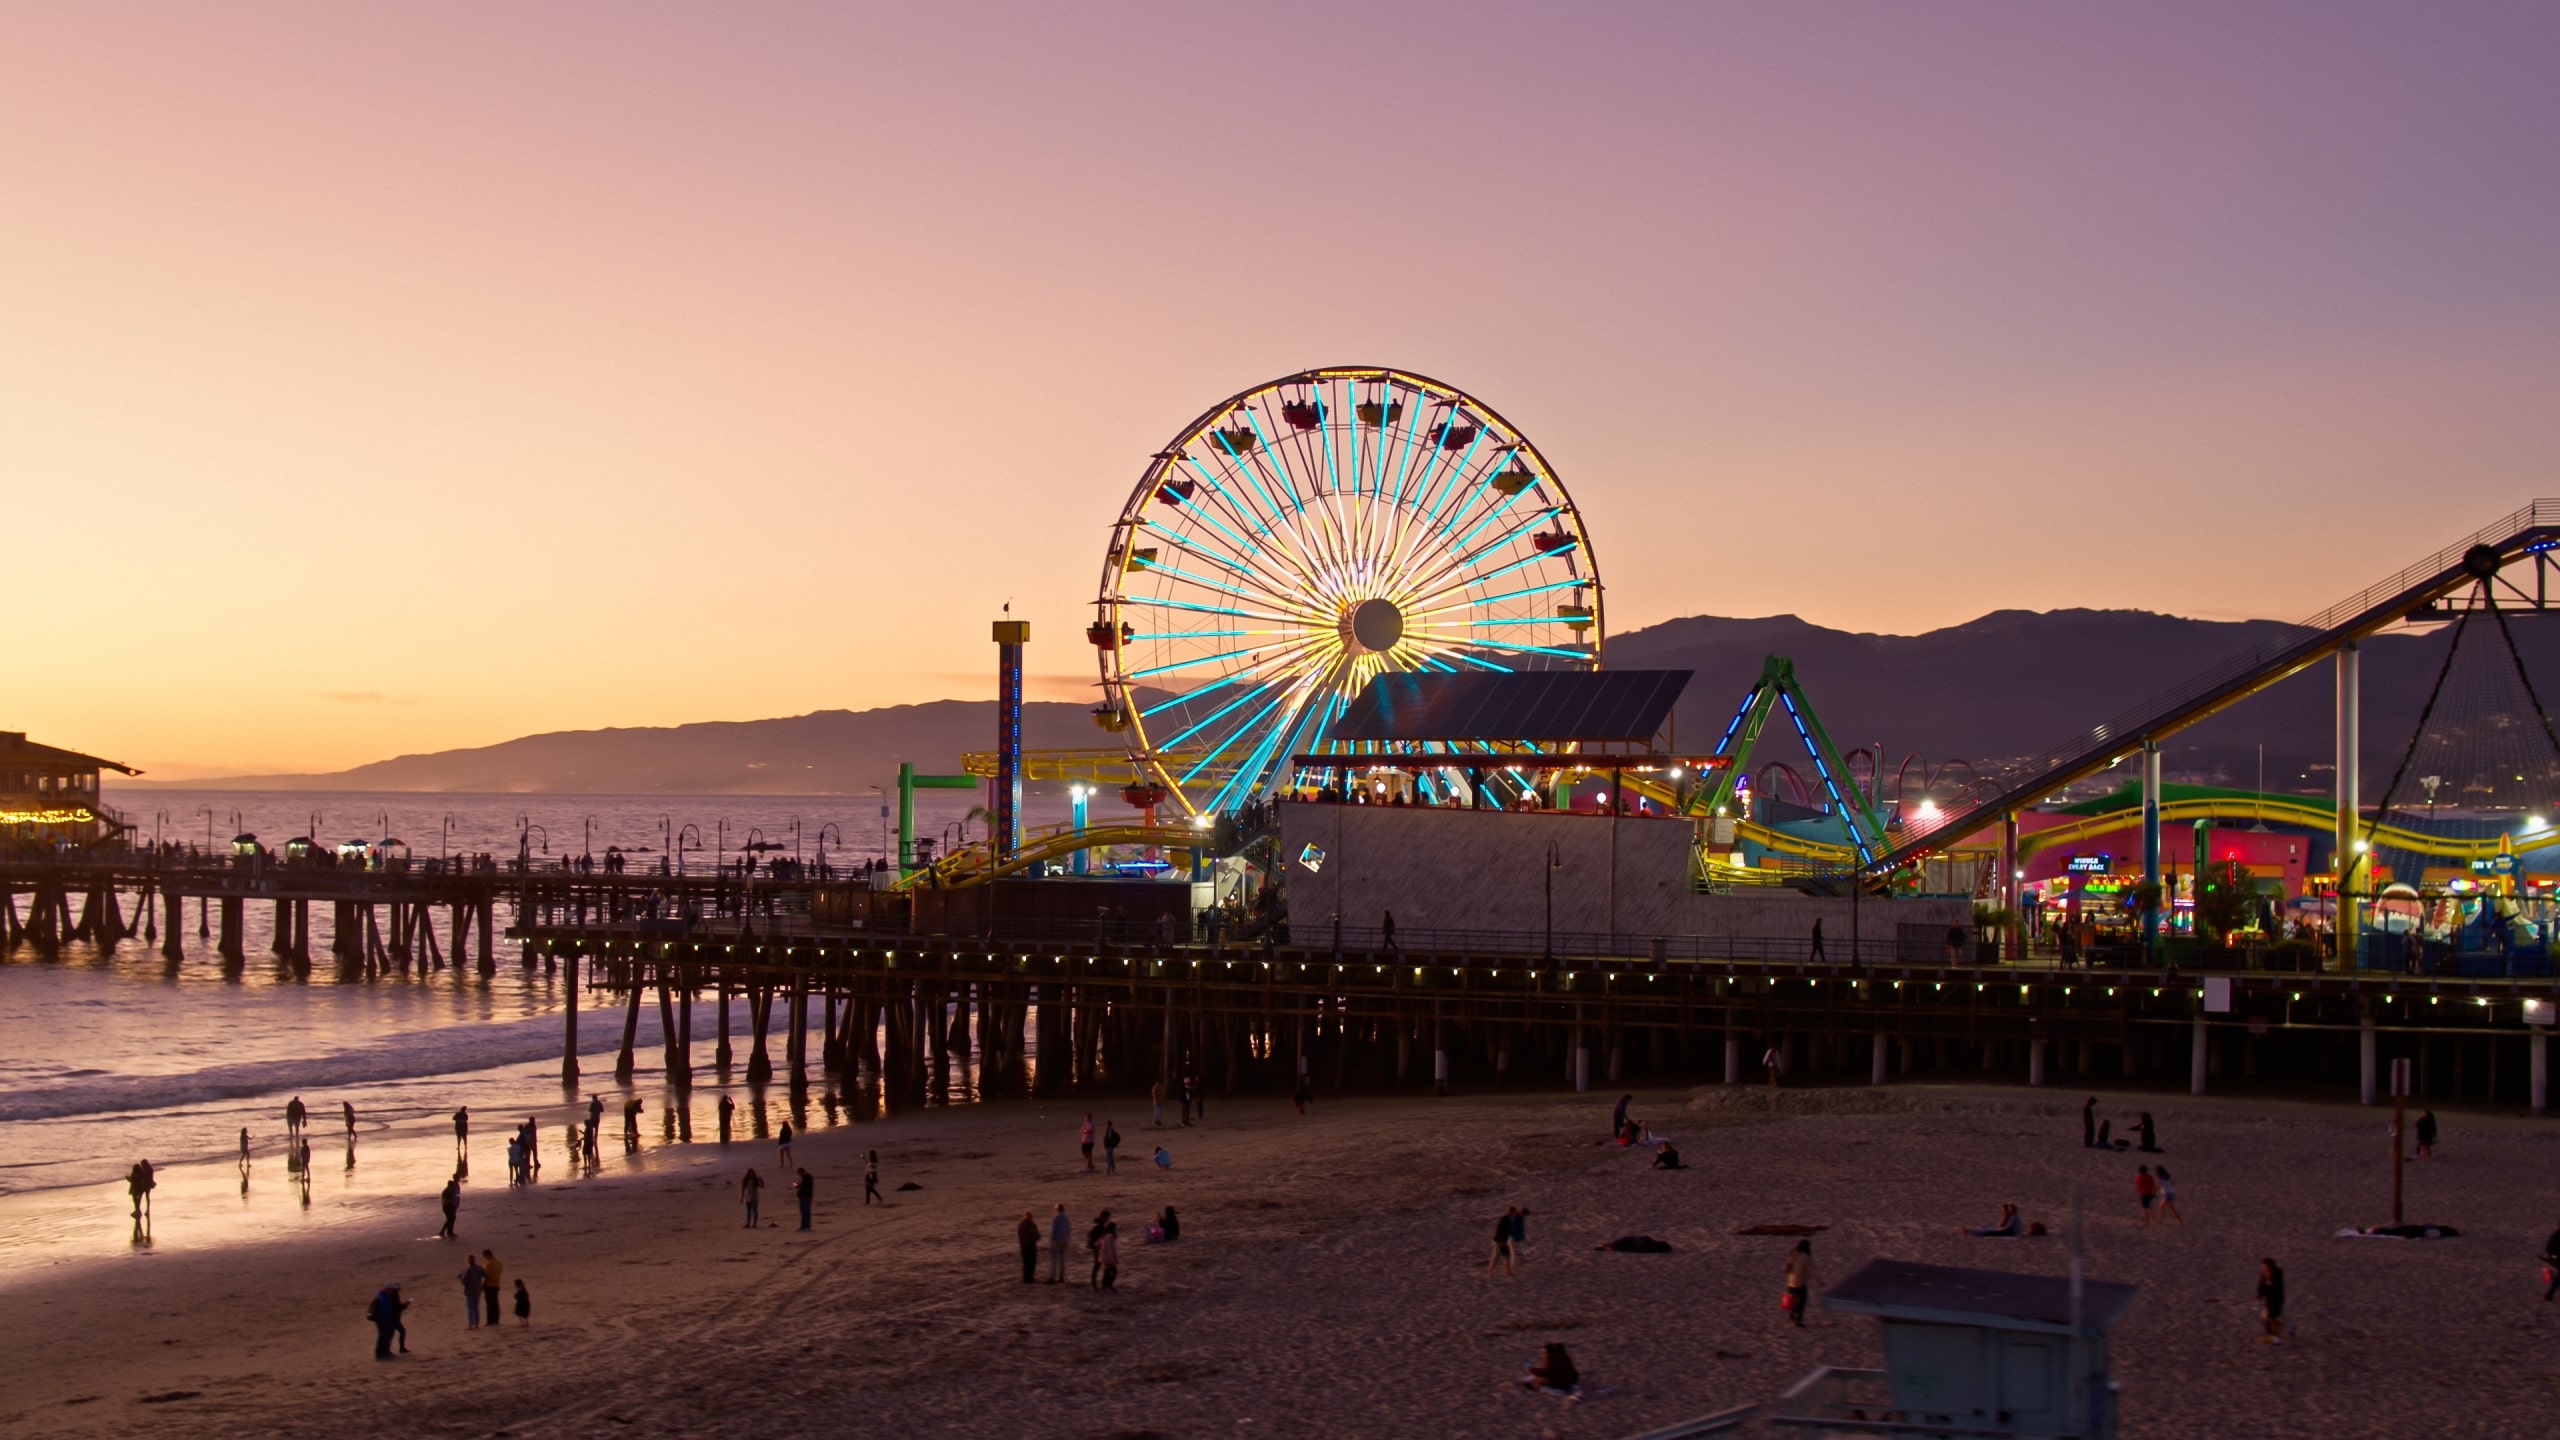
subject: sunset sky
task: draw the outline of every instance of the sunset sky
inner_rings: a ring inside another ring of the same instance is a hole
[[[1841,628],[1914,633],[1999,608],[2140,607],[2219,617],[2304,615],[2560,483],[2560,4],[2117,5],[0,5],[0,462],[10,627],[0,724],[169,776],[321,769],[544,730],[737,719],[986,693],[999,605],[1033,621],[1036,696],[1092,694],[1085,624],[1109,527],[1151,453],[1218,397],[1311,364],[1392,363],[1469,389],[1532,436],[1582,505],[1618,631],[1680,615],[1794,613]]]

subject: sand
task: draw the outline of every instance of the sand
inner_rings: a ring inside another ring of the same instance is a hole
[[[2560,1127],[2515,1117],[2446,1113],[2442,1158],[2410,1166],[2411,1217],[2458,1224],[2467,1238],[2439,1244],[2337,1241],[2336,1227],[2388,1219],[2387,1113],[2313,1104],[2107,1094],[2106,1113],[2155,1110],[2188,1223],[2142,1230],[2131,1200],[2135,1157],[2082,1150],[2075,1092],[1894,1086],[1881,1091],[1640,1090],[1633,1112],[1676,1135],[1695,1170],[1657,1174],[1640,1153],[1594,1143],[1612,1095],[1324,1098],[1303,1118],[1280,1097],[1217,1098],[1204,1125],[1151,1131],[1143,1103],[1095,1102],[1128,1137],[1117,1177],[1078,1174],[1074,1105],[1015,1103],[937,1111],[818,1132],[798,1148],[821,1182],[816,1231],[798,1235],[787,1193],[768,1192],[765,1229],[742,1229],[733,1178],[749,1162],[773,1174],[769,1143],[660,1151],[647,1169],[514,1191],[474,1186],[461,1239],[495,1248],[538,1297],[533,1328],[466,1331],[459,1312],[460,1247],[437,1241],[430,1199],[256,1240],[186,1249],[163,1210],[161,1254],[66,1262],[0,1283],[0,1428],[14,1435],[476,1435],[1619,1436],[1778,1393],[1814,1366],[1877,1364],[1873,1322],[1817,1312],[1805,1331],[1787,1329],[1777,1302],[1786,1239],[1736,1235],[1755,1222],[1823,1223],[1815,1253],[1826,1282],[1874,1256],[2062,1273],[2064,1242],[1963,1239],[2006,1199],[2059,1229],[2075,1184],[2089,1196],[2089,1273],[2143,1287],[2114,1345],[2127,1435],[2549,1435],[2560,1412],[2560,1305],[2541,1304],[2535,1253],[2560,1214]],[[1019,1283],[1014,1222],[1063,1199],[1080,1233],[1102,1205],[1126,1222],[1120,1292]],[[1574,1404],[1522,1393],[1508,1383],[1546,1340],[1569,1342],[1592,1385]],[[378,1364],[362,1308],[393,1277],[409,1285],[412,1356]],[[2284,1346],[2258,1346],[2252,1286],[2261,1254],[2288,1267],[2295,1333]],[[1530,1243],[1517,1278],[1485,1276],[1492,1223],[1508,1203],[1528,1206]],[[1145,1219],[1170,1202],[1186,1217],[1178,1245],[1139,1244]],[[878,1147],[889,1206],[860,1206],[860,1154]],[[1626,1232],[1668,1239],[1670,1255],[1605,1254],[1592,1247]],[[1160,1141],[1177,1162],[1160,1173],[1145,1158]]]

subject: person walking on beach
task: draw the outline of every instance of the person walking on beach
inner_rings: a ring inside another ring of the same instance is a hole
[[[2424,1109],[2415,1126],[2416,1144],[2416,1157],[2422,1159],[2431,1158],[2439,1133],[2438,1123],[2431,1109]]]
[[[2271,1258],[2262,1259],[2255,1295],[2261,1310],[2263,1328],[2259,1343],[2281,1343],[2285,1299],[2285,1277],[2282,1268]]]
[[[466,1328],[479,1328],[481,1323],[482,1294],[486,1284],[486,1273],[476,1256],[466,1255],[466,1266],[460,1275],[466,1311]]]
[[[503,1265],[493,1251],[485,1248],[480,1254],[480,1264],[484,1274],[483,1293],[485,1300],[487,1325],[493,1328],[500,1324],[500,1312]]]
[[[1113,1122],[1105,1120],[1102,1143],[1105,1160],[1104,1167],[1104,1174],[1116,1174],[1116,1152],[1120,1142],[1120,1137]]]
[[[1099,1267],[1099,1289],[1116,1292],[1116,1279],[1118,1268],[1118,1252],[1117,1229],[1116,1224],[1106,1225],[1099,1239],[1096,1256]]]
[[[2083,1142],[2084,1148],[2095,1148],[2097,1141],[2096,1097],[2092,1096],[2085,1101],[2082,1114]]]
[[[2141,1224],[2147,1228],[2155,1223],[2155,1208],[2159,1194],[2159,1185],[2148,1165],[2139,1166],[2134,1182],[2135,1193],[2141,1213]]]
[[[1517,1274],[1512,1241],[1514,1220],[1520,1214],[1519,1207],[1509,1207],[1502,1217],[1498,1218],[1494,1234],[1492,1255],[1488,1262],[1487,1274],[1490,1279],[1498,1265],[1513,1276]]]
[[[350,1102],[342,1101],[342,1113],[347,1144],[352,1146],[356,1137],[357,1122],[355,1109]]]
[[[784,1169],[792,1168],[793,1129],[787,1118],[781,1125],[777,1136],[778,1156],[778,1167]]]
[[[525,1281],[520,1278],[514,1282],[514,1297],[513,1310],[521,1327],[529,1326],[532,1307],[530,1296]]]
[[[885,1200],[878,1188],[879,1174],[879,1158],[876,1150],[866,1151],[866,1159],[864,1179],[864,1206],[879,1203],[885,1206]]]
[[[291,1099],[285,1109],[288,1137],[297,1137],[301,1134],[308,1112],[301,1098],[297,1095]]]
[[[719,1143],[725,1146],[732,1141],[734,1102],[730,1096],[723,1094],[719,1099],[717,1110]]]
[[[2162,1153],[2156,1141],[2156,1130],[2151,1112],[2139,1112],[2134,1130],[2138,1138],[2137,1149],[2143,1153]]]
[[[799,1211],[799,1231],[806,1232],[812,1230],[812,1211],[814,1196],[814,1177],[804,1168],[798,1168],[794,1189]]]
[[[1183,1083],[1185,1092],[1190,1098],[1193,1118],[1205,1121],[1205,1089],[1196,1074],[1185,1079]]]
[[[644,1109],[642,1100],[636,1096],[625,1099],[622,1109],[624,1123],[623,1136],[626,1153],[636,1152],[640,1145],[639,1117]]]
[[[1099,1288],[1101,1269],[1100,1240],[1111,1224],[1111,1212],[1108,1208],[1101,1210],[1088,1230],[1085,1238],[1091,1263],[1088,1280],[1088,1288]]]
[[[443,1219],[439,1238],[450,1240],[456,1238],[456,1221],[460,1199],[460,1182],[458,1175],[448,1180],[440,1195],[440,1203]]]
[[[251,1162],[251,1146],[249,1130],[244,1126],[239,1133],[239,1164],[245,1173]]]
[[[454,1112],[453,1119],[457,1158],[467,1158],[467,1144],[469,1128],[468,1106],[459,1108]]]
[[[141,1159],[131,1168],[127,1176],[129,1193],[132,1204],[132,1216],[137,1234],[146,1231],[149,1223],[150,1195],[157,1185],[153,1169],[148,1159]]]
[[[1160,1077],[1151,1085],[1151,1128],[1160,1128],[1162,1124],[1165,1085]]]
[[[2541,1258],[2543,1266],[2542,1277],[2547,1289],[2543,1298],[2545,1303],[2551,1303],[2556,1295],[2560,1295],[2560,1228],[2556,1228],[2547,1239]]]
[[[1630,1094],[1623,1095],[1615,1102],[1611,1126],[1611,1135],[1613,1140],[1623,1139],[1627,1128],[1627,1113],[1633,1098]]]
[[[587,1123],[590,1133],[600,1130],[601,1122],[605,1109],[599,1093],[591,1092]]]
[[[1762,1062],[1767,1074],[1767,1083],[1772,1089],[1779,1085],[1785,1059],[1782,1047],[1774,1038],[1762,1056]]]
[[[1189,1076],[1181,1077],[1178,1085],[1180,1124],[1185,1127],[1192,1125],[1194,1114],[1194,1098],[1195,1084]]]
[[[1816,1282],[1810,1239],[1799,1239],[1787,1261],[1784,1274],[1784,1292],[1782,1302],[1792,1324],[1798,1328],[1803,1328],[1811,1288]]]
[[[2176,1205],[2176,1193],[2173,1179],[2165,1165],[2154,1166],[2154,1176],[2159,1186],[2159,1208],[2161,1224],[2173,1220],[2183,1227],[2183,1217],[2178,1211]]]
[[[1025,1210],[1022,1214],[1017,1229],[1022,1283],[1036,1283],[1041,1233],[1031,1210]]]
[[[1094,1172],[1093,1155],[1095,1128],[1092,1116],[1088,1111],[1081,1125],[1079,1147],[1082,1155],[1084,1172],[1089,1173]]]
[[[375,1326],[377,1333],[375,1356],[377,1360],[395,1359],[392,1347],[394,1340],[404,1329],[401,1316],[408,1303],[401,1297],[401,1285],[395,1281],[385,1285],[373,1299],[367,1310],[367,1317]],[[406,1353],[405,1338],[400,1343],[400,1351]]]
[[[1066,1272],[1067,1256],[1072,1234],[1071,1222],[1063,1201],[1055,1205],[1049,1224],[1050,1262],[1047,1283],[1055,1284],[1062,1283]]]
[[[756,1228],[760,1220],[760,1194],[764,1184],[763,1179],[757,1171],[751,1167],[743,1175],[740,1185],[740,1193],[745,1212],[744,1228]]]

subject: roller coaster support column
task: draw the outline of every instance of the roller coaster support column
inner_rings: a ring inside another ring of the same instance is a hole
[[[1029,622],[1002,620],[993,623],[993,638],[999,649],[998,731],[990,845],[998,862],[1008,859],[1021,847],[1023,648],[1029,637]]]
[[[2365,857],[2358,852],[2356,835],[2359,807],[2360,706],[2359,689],[2360,652],[2356,643],[2344,644],[2336,654],[2336,708],[2335,775],[2336,784],[2335,863],[2337,882],[2333,918],[2336,965],[2342,970],[2356,966],[2361,915],[2357,899],[2367,873]]]
[[[898,873],[902,879],[914,869],[914,790],[921,788],[956,789],[976,789],[979,783],[977,777],[966,775],[921,775],[916,773],[911,762],[901,762],[898,780]]]
[[[2018,855],[2019,827],[2016,811],[2004,813],[2000,857],[2003,904],[2010,918],[2002,936],[2002,954],[2009,963],[2021,963],[2025,957],[2025,921],[2022,911],[2023,892]]]
[[[2161,908],[2167,898],[2160,893],[2162,852],[2160,824],[2161,764],[2157,742],[2146,736],[2142,748],[2142,829],[2144,894],[2149,898],[2144,905],[2141,918],[2145,963],[2156,963],[2159,944]]]

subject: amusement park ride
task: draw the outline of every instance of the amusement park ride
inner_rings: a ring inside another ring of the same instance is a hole
[[[1303,371],[1236,393],[1199,414],[1151,457],[1112,527],[1090,627],[1102,694],[1093,718],[1120,746],[1023,754],[1019,748],[1019,663],[1027,625],[1000,623],[1008,741],[963,766],[996,791],[994,834],[906,875],[906,883],[964,886],[1117,845],[1193,861],[1235,834],[1218,822],[1273,798],[1303,797],[1364,766],[1405,769],[1418,801],[1507,809],[1540,803],[1588,750],[1502,733],[1417,744],[1349,738],[1344,719],[1381,676],[1429,686],[1431,677],[1599,671],[1605,638],[1604,587],[1584,517],[1542,452],[1495,410],[1452,385],[1392,367],[1342,366]],[[2333,831],[2338,854],[2361,858],[2376,846],[2459,861],[2560,843],[2560,826],[2529,837],[2451,838],[2384,822],[2382,807],[2366,815],[2358,793],[2357,642],[2401,622],[2455,625],[2547,609],[2560,502],[2539,502],[2048,754],[1976,778],[1908,817],[1877,774],[1862,788],[1828,738],[1785,657],[1771,656],[1710,754],[1648,766],[1591,758],[1621,803],[1699,819],[1698,878],[1727,884],[1801,881],[1809,870],[1857,887],[1904,888],[1922,862],[1964,851],[1994,883],[1985,898],[2009,904],[2022,856],[2109,821],[2105,815],[2022,837],[2018,817],[2086,779],[2139,756],[2145,880],[2159,877],[2161,824],[2247,814]],[[2158,747],[2164,738],[2324,659],[2339,672],[2338,794],[2333,803],[2261,796],[2163,798]],[[1749,761],[1771,717],[1782,713],[1804,752],[1835,839],[1780,829],[1753,814]],[[1015,818],[1023,779],[1076,781],[1078,821],[1023,834]],[[1130,824],[1084,825],[1082,796],[1114,788],[1139,816]],[[2336,883],[2346,908],[2366,885],[2359,858]],[[1736,842],[1772,858],[1746,867]],[[2534,697],[2557,759],[2560,740]]]

